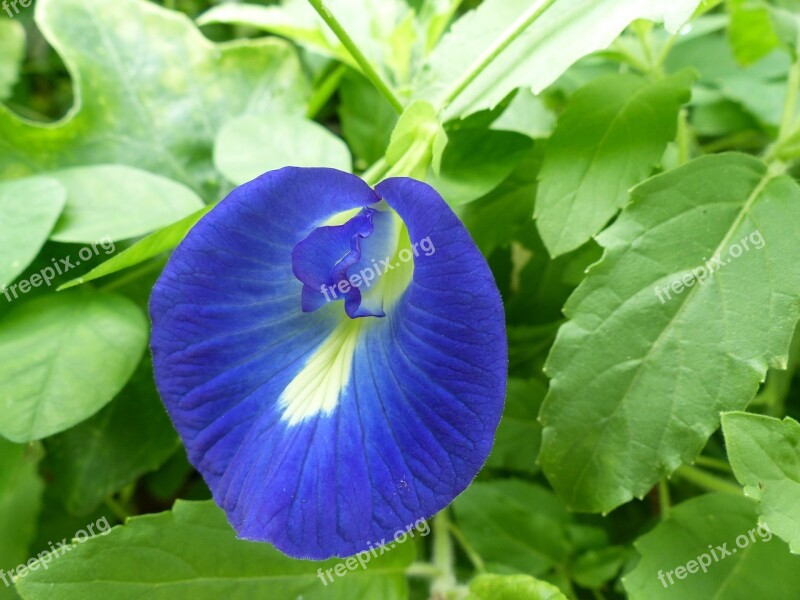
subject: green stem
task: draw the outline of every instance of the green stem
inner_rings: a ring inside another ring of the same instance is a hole
[[[787,95],[784,106],[783,114],[778,137],[779,142],[785,139],[792,130],[795,120],[798,92],[800,89],[800,59],[792,65],[789,74]]]
[[[691,157],[691,132],[688,117],[688,110],[684,107],[680,110],[679,117],[677,137],[678,149],[678,164],[681,165],[688,163]]]
[[[105,499],[104,503],[107,504],[106,505],[118,519],[124,523],[130,514],[124,507],[110,496]]]
[[[695,460],[695,464],[703,467],[720,471],[727,474],[731,474],[731,468],[728,462],[716,458],[700,455]]]
[[[403,113],[403,106],[391,88],[383,79],[339,22],[326,6],[322,0],[307,0],[325,22],[357,63],[366,77],[370,80],[375,87],[387,100],[398,114]]]
[[[450,532],[459,544],[471,562],[478,573],[484,573],[486,570],[484,562],[478,553],[465,537],[458,527],[457,527],[450,521]]]
[[[433,522],[433,539],[432,562],[439,572],[432,584],[431,591],[434,596],[438,593],[446,597],[448,592],[456,588],[457,584],[454,569],[454,556],[452,540],[450,533],[449,509],[447,507],[435,516]]]
[[[710,491],[718,492],[740,496],[743,492],[739,485],[696,468],[689,465],[683,465],[677,469],[676,474],[681,478],[692,483],[697,486]]]
[[[405,571],[405,574],[410,577],[431,578],[438,578],[441,574],[439,568],[432,564],[423,562],[415,562],[408,566]]]
[[[320,111],[327,103],[339,87],[342,78],[346,72],[347,68],[344,64],[339,64],[325,76],[321,84],[317,87],[309,101],[308,107],[306,111],[306,117],[310,119],[314,119]]]
[[[661,518],[662,520],[668,518],[671,508],[670,492],[668,482],[666,478],[662,478],[659,482],[659,499]]]
[[[383,179],[390,170],[390,166],[385,157],[379,160],[364,172],[361,177],[366,183],[373,187]]]
[[[483,53],[477,59],[455,83],[444,99],[442,109],[450,105],[497,57],[547,10],[558,0],[543,0],[532,6],[524,13]]]

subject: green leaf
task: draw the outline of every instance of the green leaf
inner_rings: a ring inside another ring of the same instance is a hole
[[[426,179],[447,201],[452,206],[466,204],[484,196],[500,185],[502,181],[508,177],[529,152],[532,146],[532,140],[526,136],[515,132],[480,129],[464,129],[452,131],[448,135],[448,142],[442,155],[439,175],[431,172]]]
[[[41,297],[15,308],[0,319],[0,434],[13,441],[22,442],[40,439],[67,429],[91,416],[111,400],[122,388],[132,374],[146,346],[148,331],[146,318],[134,303],[121,296],[87,291]]]
[[[392,132],[389,146],[386,152],[387,163],[397,171],[406,175],[424,181],[430,167],[436,164],[441,157],[437,150],[443,148],[443,142],[447,137],[434,109],[431,105],[425,102],[418,101],[407,107],[399,119],[395,128]]]
[[[771,531],[789,543],[792,552],[800,555],[800,514],[798,510],[800,503],[800,423],[788,417],[783,420],[741,412],[733,412],[722,415],[722,423],[729,458],[736,478],[745,489],[745,494],[756,502],[759,514]]]
[[[673,508],[669,516],[648,533],[638,539],[635,546],[641,557],[635,569],[622,579],[630,600],[650,600],[684,598],[713,598],[721,600],[745,600],[753,598],[794,599],[800,586],[800,559],[789,554],[785,544],[757,525],[753,506],[746,498],[730,495],[713,494],[695,498]]]
[[[669,30],[674,32],[689,19],[701,0],[655,0],[648,2],[637,0],[608,0],[601,3],[594,0],[558,0],[503,51],[466,89],[447,110],[446,118],[463,117],[483,109],[494,107],[516,88],[527,88],[538,94],[552,83],[580,58],[610,45],[632,21],[642,18],[658,21],[665,20]],[[417,96],[438,106],[445,98],[456,81],[511,28],[531,5],[530,0],[486,0],[479,7],[458,20],[431,55],[421,79]]]
[[[137,372],[128,384],[112,402],[93,417],[71,429],[46,440],[45,445],[48,452],[45,468],[53,487],[68,510],[74,514],[88,514],[107,497],[147,472],[157,469],[179,447],[179,440],[160,400],[154,384],[151,359],[147,358],[140,365]],[[142,435],[146,435],[146,443],[142,443]]]
[[[340,96],[339,114],[343,136],[364,169],[381,159],[384,155],[389,144],[391,133],[395,126],[398,118],[393,108],[373,86],[369,81],[357,73],[350,71],[343,78],[339,92]]]
[[[540,406],[547,390],[539,381],[510,378],[508,384],[506,402],[502,418],[496,434],[495,444],[487,462],[488,467],[532,473],[537,472],[536,461],[541,441],[541,428],[537,419]]]
[[[728,6],[731,16],[728,32],[729,37],[734,54],[738,63],[746,66],[754,63],[770,53],[780,45],[780,40],[774,30],[771,17],[768,8],[764,5],[755,4],[750,0],[728,0]]]
[[[497,130],[514,131],[535,139],[549,138],[555,128],[556,118],[542,98],[534,95],[528,90],[523,89],[518,92],[502,115],[492,123],[491,128]]]
[[[50,173],[68,192],[66,207],[50,239],[60,242],[91,243],[101,239],[122,240],[141,236],[172,223],[203,207],[203,202],[192,190],[171,180],[137,169],[120,165],[104,165],[69,169]]]
[[[0,289],[12,282],[35,258],[46,241],[64,207],[67,195],[66,190],[54,179],[37,177],[22,180],[0,183]]]
[[[550,491],[536,485],[519,480],[506,479],[489,482],[475,482],[454,502],[454,508],[459,527],[471,544],[486,563],[487,569],[494,572],[512,573],[516,572],[539,576],[566,559],[570,549],[567,531],[569,516],[562,504]]]
[[[478,576],[469,585],[470,593],[466,600],[568,600],[566,596],[554,585],[525,575],[517,575],[507,576],[487,574]]]
[[[246,41],[223,45],[210,43],[185,16],[141,0],[41,0],[36,3],[36,24],[62,58],[74,82],[76,105],[64,120],[52,126],[27,122],[0,106],[0,176],[19,176],[38,171],[101,163],[120,163],[165,175],[213,198],[218,194],[218,181],[211,162],[212,143],[221,125],[240,113],[263,114],[276,109],[302,111],[308,89],[294,50],[282,40]]]
[[[217,168],[228,180],[237,185],[250,181],[266,172],[287,166],[306,167],[329,167],[348,172],[352,170],[352,160],[346,144],[326,128],[301,116],[274,112],[266,116],[245,116],[230,121],[221,130],[214,146],[214,161]]]
[[[642,497],[660,479],[685,462],[691,462],[718,426],[720,411],[743,409],[755,394],[769,367],[786,365],[790,341],[797,321],[800,274],[794,261],[795,241],[800,235],[800,189],[790,177],[771,174],[757,158],[736,154],[702,157],[681,168],[649,180],[634,190],[632,202],[613,225],[597,238],[606,251],[563,308],[570,321],[561,327],[545,368],[552,381],[540,415],[544,428],[540,464],[558,493],[573,510],[607,512],[635,496]]]
[[[110,600],[120,600],[146,597],[151,600],[245,598],[257,600],[315,600],[365,598],[379,598],[383,600],[402,600],[408,595],[404,572],[415,556],[413,544],[405,542],[375,558],[369,552],[362,556],[367,567],[362,569],[357,559],[335,559],[319,562],[290,559],[267,544],[239,540],[227,522],[224,513],[212,502],[194,502],[178,501],[172,511],[129,519],[126,525],[80,544],[67,555],[52,562],[48,570],[39,569],[18,580],[17,586],[25,600],[65,600],[100,597]],[[332,583],[324,573],[340,564],[341,578],[331,571]]]
[[[8,99],[11,95],[12,89],[18,78],[20,65],[24,57],[26,36],[24,29],[18,22],[2,19],[0,23],[0,101]]]
[[[546,149],[536,202],[535,216],[540,234],[551,256],[558,256],[581,246],[600,231],[629,199],[629,190],[649,175],[662,157],[668,143],[676,137],[678,114],[682,105],[689,100],[691,84],[695,77],[689,70],[653,83],[632,74],[618,74],[597,78],[574,94],[559,121]]]
[[[66,283],[59,287],[58,292],[91,281],[101,278],[142,263],[163,253],[172,250],[180,243],[195,224],[215,206],[209,205],[182,219],[149,235],[82,276]]]
[[[30,546],[35,533],[37,517],[39,513],[44,485],[38,473],[37,464],[41,456],[41,447],[36,445],[17,445],[0,438],[0,533],[0,570],[8,572],[29,559]],[[5,600],[18,597],[6,585],[0,584],[0,599]]]

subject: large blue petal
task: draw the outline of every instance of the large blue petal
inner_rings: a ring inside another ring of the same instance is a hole
[[[325,169],[285,169],[267,174],[235,191],[194,228],[174,253],[151,298],[155,375],[162,397],[194,463],[242,538],[269,541],[288,555],[314,559],[349,555],[392,539],[396,532],[446,507],[471,481],[487,458],[502,409],[507,367],[507,353],[501,300],[487,265],[457,217],[431,187],[410,179],[390,179],[373,191],[355,176]],[[292,251],[340,212],[375,205],[382,197],[405,223],[411,241],[418,249],[409,286],[386,307],[386,318],[349,319],[341,302],[329,302],[310,313],[302,310],[303,285],[292,272]],[[330,373],[318,368],[325,363],[336,366]]]

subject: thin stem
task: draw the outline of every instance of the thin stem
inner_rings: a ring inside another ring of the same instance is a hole
[[[730,474],[731,472],[731,468],[728,462],[716,458],[700,455],[695,459],[695,463],[700,466]]]
[[[435,516],[433,522],[433,540],[432,563],[439,571],[439,575],[434,581],[431,588],[432,593],[438,592],[444,594],[456,587],[457,583],[454,570],[454,556],[452,540],[450,533],[449,509],[446,508]]]
[[[325,76],[322,82],[314,92],[309,102],[306,112],[306,117],[313,120],[331,98],[338,88],[342,78],[347,70],[347,66],[339,64]]]
[[[677,135],[678,151],[678,164],[681,165],[688,163],[691,157],[691,132],[688,117],[688,110],[684,107],[680,109]]]
[[[339,22],[326,6],[322,0],[307,0],[325,22],[360,67],[364,74],[387,100],[398,114],[403,113],[403,105],[390,87],[383,79]]]
[[[659,482],[659,497],[660,511],[662,520],[668,518],[671,510],[671,502],[668,482],[666,478],[662,478]]]
[[[116,501],[113,497],[109,496],[105,500],[104,502],[106,505],[119,520],[124,523],[130,514],[121,504]]]
[[[431,578],[435,578],[441,575],[439,568],[432,564],[424,562],[415,562],[406,567],[405,574],[410,577]]]
[[[365,182],[371,186],[374,186],[382,180],[390,170],[390,166],[384,156],[379,160],[366,170],[361,177]]]
[[[459,528],[450,521],[450,532],[459,544],[478,573],[484,573],[486,570],[483,560],[474,548],[468,541]]]
[[[706,490],[741,496],[743,492],[740,486],[729,481],[688,465],[683,465],[677,469],[676,474],[683,479],[692,483]]]
[[[558,0],[542,0],[541,2],[532,6],[524,13],[482,54],[478,58],[455,83],[443,101],[443,109],[453,102],[497,57],[547,10]]]
[[[798,92],[800,89],[800,59],[792,65],[789,74],[787,95],[784,106],[783,114],[778,137],[779,141],[785,139],[792,131],[795,120]]]

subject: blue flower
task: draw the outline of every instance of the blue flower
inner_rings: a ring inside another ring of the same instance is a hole
[[[174,253],[154,289],[150,303],[155,378],[167,409],[191,459],[241,538],[269,542],[291,557],[319,559],[352,555],[443,509],[468,486],[488,457],[503,405],[508,364],[502,302],[488,266],[458,218],[432,188],[411,178],[386,179],[373,190],[356,176],[329,169],[287,168],[270,172],[235,190],[194,227]]]

